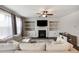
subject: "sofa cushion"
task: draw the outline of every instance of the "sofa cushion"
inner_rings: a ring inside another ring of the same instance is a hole
[[[69,44],[65,43],[60,43],[48,44],[47,42],[46,47],[46,51],[67,51],[72,50],[70,49],[74,47]]]
[[[19,42],[22,40],[22,36],[20,35],[15,35],[14,34],[13,39]]]
[[[11,40],[7,41],[7,43],[11,43],[15,45],[17,50],[18,48],[19,50],[19,43],[21,43],[16,41],[16,40]]]
[[[22,38],[22,42],[26,43],[30,42],[30,38],[26,37],[23,39]]]
[[[15,44],[11,43],[0,43],[0,50],[16,50],[17,48],[17,46]]]
[[[20,46],[19,46],[21,50],[34,51],[44,51],[45,49],[45,43],[20,43]]]

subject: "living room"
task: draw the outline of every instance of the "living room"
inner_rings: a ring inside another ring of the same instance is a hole
[[[79,30],[78,32],[79,28],[78,24],[79,20],[78,21],[79,17],[79,6],[77,5],[0,5],[0,9],[2,22],[1,20],[0,22],[1,26],[0,31],[0,38],[1,36],[0,45],[1,45],[0,48],[0,52],[11,52],[13,53],[24,52],[22,53],[27,52],[25,53],[30,52],[78,52],[79,48]],[[9,27],[6,29],[2,28],[3,26],[5,27]],[[6,18],[3,17],[4,14]],[[63,39],[64,37],[64,41]],[[15,46],[16,44],[16,48]],[[5,47],[2,47],[3,46]]]

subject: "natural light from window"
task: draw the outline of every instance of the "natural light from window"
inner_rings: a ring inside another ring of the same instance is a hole
[[[20,17],[16,17],[16,20],[17,32],[18,35],[21,34],[22,28],[22,21]]]
[[[0,13],[0,39],[7,38],[5,37],[12,36],[12,24],[11,15],[10,14]]]

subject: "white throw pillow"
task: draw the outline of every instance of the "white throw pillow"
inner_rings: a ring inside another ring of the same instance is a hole
[[[65,36],[63,36],[63,38],[66,42],[67,41],[67,37]]]
[[[63,43],[61,41],[63,40],[62,36],[58,36],[56,42],[59,43]]]
[[[30,40],[30,38],[26,38],[21,41],[23,42],[29,42]]]

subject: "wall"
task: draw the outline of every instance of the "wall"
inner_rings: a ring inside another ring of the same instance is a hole
[[[60,30],[58,31],[63,32],[67,32],[73,35],[77,35],[75,36],[79,37],[79,11],[72,13],[65,16],[61,18],[60,19],[60,26],[59,24],[60,28],[59,26]],[[78,46],[79,44],[79,38],[77,42],[78,42]]]

